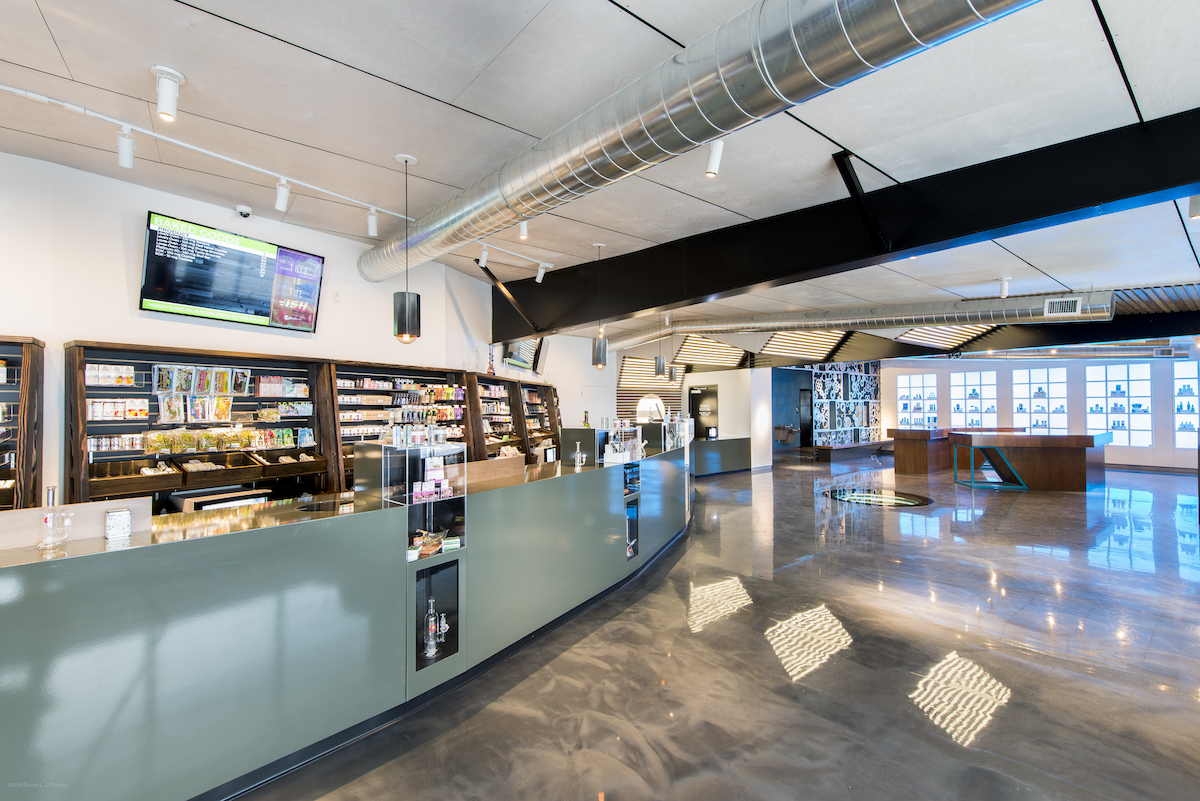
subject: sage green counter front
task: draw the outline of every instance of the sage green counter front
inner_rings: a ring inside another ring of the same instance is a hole
[[[622,466],[578,471],[562,466],[532,466],[526,482],[475,491],[465,497],[466,532],[463,549],[410,563],[406,561],[407,507],[331,511],[300,514],[286,508],[263,509],[263,527],[219,536],[153,544],[121,550],[0,568],[0,782],[6,798],[153,801],[221,796],[216,789],[380,716],[480,664],[633,574],[685,529],[690,514],[691,466],[687,446],[640,461],[641,491],[626,496]],[[458,652],[416,671],[418,619],[414,591],[418,571],[458,562]],[[638,554],[627,559],[626,504],[635,496],[640,505]]]

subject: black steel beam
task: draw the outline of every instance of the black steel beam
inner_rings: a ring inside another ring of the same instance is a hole
[[[632,253],[549,272],[542,285],[529,278],[507,284],[508,291],[548,333],[575,325],[653,315],[662,311],[842,272],[904,256],[937,251],[1200,193],[1200,111],[1194,110],[991,161],[868,193],[871,209],[883,236],[892,242],[893,251],[885,254],[865,228],[854,200],[846,199],[714,231]],[[519,339],[537,334],[496,289],[493,293],[493,341]]]
[[[479,265],[482,272],[486,275],[493,285],[493,292],[499,292],[503,298],[507,301],[531,330],[531,332],[537,334],[542,332],[542,330],[502,282],[485,266]],[[476,260],[477,266],[480,260]]]
[[[1117,315],[1110,322],[1062,323],[1039,325],[1008,325],[999,327],[965,344],[959,352],[1053,347],[1061,345],[1080,345],[1200,334],[1200,312],[1177,312],[1169,313]]]
[[[866,202],[865,195],[851,160],[851,154],[847,149],[833,155],[835,163],[867,231],[872,236],[876,249],[888,253],[891,249],[891,244],[882,232],[869,207]]]

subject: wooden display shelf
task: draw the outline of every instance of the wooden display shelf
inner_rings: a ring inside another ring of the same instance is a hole
[[[18,509],[39,507],[41,503],[42,484],[43,404],[44,367],[44,343],[32,337],[0,337],[0,360],[7,361],[10,374],[15,370],[18,378],[16,408],[8,410],[12,418],[3,425],[9,426],[14,443],[15,465],[7,477],[15,481],[14,487],[8,490],[0,490],[0,508]],[[13,381],[0,386],[9,389]]]
[[[179,455],[172,458],[171,462],[183,472],[183,485],[188,488],[201,488],[249,483],[264,477],[263,464],[247,452],[234,451],[228,452]],[[198,471],[189,471],[183,466],[192,460],[222,465],[222,469]]]
[[[328,459],[318,453],[315,448],[308,448],[279,449],[251,452],[251,456],[262,465],[262,477],[267,478],[277,478],[316,474],[326,472]],[[289,456],[295,458],[297,462],[285,463],[279,463],[280,456]],[[314,457],[314,461],[298,461],[302,454]]]
[[[182,488],[184,479],[182,471],[168,458],[145,458],[132,460],[99,462],[88,465],[88,481],[92,501],[114,497],[136,495],[145,495]],[[140,472],[143,467],[157,467],[160,460],[175,471],[167,474],[145,475]]]
[[[92,485],[96,479],[117,479],[117,486],[134,486],[134,490],[122,490],[120,494],[139,494],[133,476],[119,475],[121,468],[100,468],[109,462],[98,460],[90,464],[86,446],[89,422],[85,419],[89,392],[114,390],[146,397],[154,396],[153,388],[147,385],[91,387],[85,385],[85,364],[90,363],[132,363],[146,371],[153,363],[189,364],[251,368],[256,376],[281,374],[308,387],[308,397],[261,396],[257,394],[236,397],[234,401],[303,402],[312,403],[312,415],[305,417],[288,417],[275,422],[263,422],[258,425],[265,428],[290,427],[312,427],[316,452],[326,456],[324,476],[317,479],[317,489],[324,491],[341,491],[343,476],[333,474],[334,467],[327,455],[337,450],[336,404],[332,383],[332,369],[329,361],[288,356],[87,341],[71,341],[65,345],[66,445],[64,500],[69,503],[86,502],[96,497]],[[218,486],[262,479],[263,465],[240,452],[232,451],[218,454],[174,455],[173,463],[192,458],[227,460],[231,467],[211,472],[184,475],[182,486]],[[124,421],[124,425],[143,426],[149,431],[162,428],[151,420]],[[142,491],[146,494],[177,489],[181,484],[160,488],[152,483]],[[111,486],[100,482],[96,491],[105,495],[115,493]],[[104,470],[117,471],[118,475],[105,475]]]

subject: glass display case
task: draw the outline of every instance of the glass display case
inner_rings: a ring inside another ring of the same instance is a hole
[[[968,428],[996,428],[998,424],[997,401],[997,371],[972,371],[950,373],[950,426],[957,429]]]
[[[897,400],[898,420],[897,427],[901,429],[934,429],[938,427],[937,373],[931,374],[903,375],[897,376]]]
[[[1026,370],[1020,368],[1012,372],[1013,402],[1013,426],[1026,429],[1028,434],[1067,435],[1069,430],[1068,421],[1066,368],[1042,368]]]

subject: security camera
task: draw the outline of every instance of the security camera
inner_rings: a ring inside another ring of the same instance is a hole
[[[243,218],[247,218],[251,216],[252,212],[252,207],[245,205],[237,205],[235,211]]]

